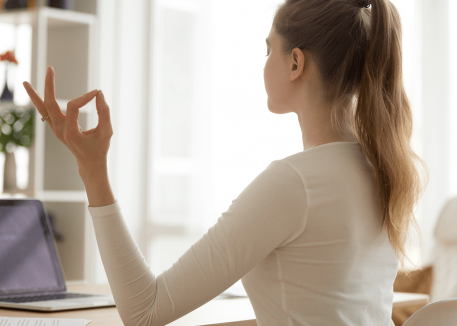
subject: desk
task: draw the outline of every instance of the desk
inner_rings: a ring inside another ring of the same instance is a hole
[[[255,316],[249,301],[247,298],[238,298],[234,299],[219,299],[213,300],[185,316],[168,325],[172,326],[214,325],[223,326],[256,326]],[[110,308],[103,308],[89,309],[50,313],[44,313],[6,309],[0,309],[0,316],[15,317],[64,318],[84,318],[93,320],[88,326],[121,326],[123,325],[115,307]],[[395,293],[394,298],[393,308],[400,308],[404,307],[426,305],[429,301],[429,296],[423,294]],[[78,286],[70,286],[68,291],[73,291],[99,293],[110,293],[109,285],[80,285]]]

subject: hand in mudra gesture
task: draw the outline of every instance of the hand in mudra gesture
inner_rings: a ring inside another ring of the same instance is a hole
[[[24,86],[33,103],[43,118],[49,125],[56,136],[75,156],[79,169],[80,176],[85,184],[90,206],[103,206],[111,204],[115,201],[109,183],[107,171],[107,155],[111,138],[113,134],[109,108],[101,91],[94,90],[68,102],[67,106],[66,115],[62,112],[56,100],[54,82],[54,70],[49,66],[46,75],[44,101],[34,89],[30,83],[24,81]],[[99,119],[98,124],[94,129],[83,131],[78,123],[79,109],[88,103],[96,97],[96,106]]]

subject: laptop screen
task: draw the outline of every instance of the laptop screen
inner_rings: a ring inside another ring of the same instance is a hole
[[[65,286],[58,259],[54,247],[47,220],[41,202],[34,200],[0,200],[0,296],[5,296],[19,294],[26,294],[63,291]]]

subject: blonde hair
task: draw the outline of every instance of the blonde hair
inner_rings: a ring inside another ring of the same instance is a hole
[[[381,212],[381,225],[387,229],[389,240],[402,265],[407,258],[406,247],[410,233],[410,227],[414,226],[420,238],[420,232],[414,214],[415,206],[425,187],[427,172],[425,165],[412,149],[410,144],[413,122],[411,107],[403,86],[402,67],[401,24],[400,17],[394,5],[388,0],[371,0],[371,9],[364,6],[369,1],[345,0],[287,0],[277,8],[273,23],[274,29],[281,36],[283,53],[288,54],[295,48],[309,51],[318,65],[328,100],[332,103],[332,124],[335,129],[345,133],[348,125],[374,169],[377,188],[377,197]]]

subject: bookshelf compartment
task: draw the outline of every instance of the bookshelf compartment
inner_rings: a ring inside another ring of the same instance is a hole
[[[46,210],[54,219],[54,227],[63,237],[62,242],[55,241],[56,245],[64,272],[67,281],[76,281],[84,279],[85,265],[84,252],[85,254],[85,227],[86,203],[51,202],[45,201],[44,204]]]
[[[56,94],[59,98],[72,99],[78,97],[87,92],[89,86],[88,84],[89,40],[89,27],[86,25],[80,25],[78,26],[70,26],[55,28],[48,28],[47,58],[46,63],[54,68],[55,72],[55,82]]]
[[[80,178],[76,161],[72,153],[66,147],[54,134],[54,133],[47,123],[45,128],[44,169],[44,191],[48,190],[81,191],[85,190],[84,185]],[[79,118],[79,122],[82,129],[86,131],[87,125],[87,113],[81,112]]]

